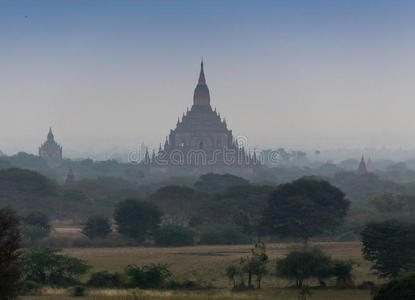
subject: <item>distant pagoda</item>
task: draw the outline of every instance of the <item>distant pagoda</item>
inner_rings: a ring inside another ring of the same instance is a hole
[[[178,119],[175,129],[170,131],[169,136],[165,139],[164,147],[160,146],[157,154],[153,151],[151,158],[147,150],[143,163],[149,166],[151,172],[167,172],[172,169],[180,167],[196,172],[224,172],[228,171],[251,172],[260,165],[255,152],[251,154],[242,146],[238,145],[238,141],[233,138],[232,131],[227,128],[226,120],[221,118],[220,114],[213,110],[210,104],[210,94],[206,81],[204,71],[203,61],[202,60],[198,83],[194,91],[193,102],[191,109],[186,111],[181,118]]]
[[[368,173],[368,172],[364,158],[363,154],[357,171],[358,176],[359,175],[364,175]]]
[[[73,184],[75,181],[75,177],[72,167],[70,167],[69,166],[67,175],[66,177],[65,184],[70,185],[68,184]]]
[[[55,140],[52,131],[51,127],[50,126],[49,131],[49,132],[47,136],[47,140],[39,147],[39,156],[45,160],[49,165],[57,165],[61,163],[62,159],[62,148]]]

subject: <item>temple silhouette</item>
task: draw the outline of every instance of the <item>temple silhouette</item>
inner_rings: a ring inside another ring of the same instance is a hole
[[[51,127],[50,127],[48,132],[47,139],[39,148],[39,156],[45,160],[50,166],[55,166],[59,165],[62,161],[62,147],[55,141],[53,133]]]
[[[183,113],[182,119],[177,121],[176,128],[171,130],[164,143],[164,147],[160,145],[158,153],[152,152],[151,158],[147,150],[143,163],[147,166],[152,173],[166,173],[172,170],[177,170],[178,168],[197,173],[214,172],[224,173],[225,172],[238,172],[251,173],[260,165],[255,152],[251,153],[233,137],[232,130],[228,129],[226,121],[217,111],[212,109],[210,102],[210,95],[205,76],[203,62],[202,60],[198,83],[194,91],[192,108]]]

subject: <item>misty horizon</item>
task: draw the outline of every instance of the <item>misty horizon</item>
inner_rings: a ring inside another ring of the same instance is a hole
[[[304,2],[276,3],[269,1],[258,3],[241,3],[236,10],[232,2],[208,4],[204,7],[186,1],[179,5],[166,2],[140,3],[129,2],[118,6],[110,2],[90,2],[74,1],[58,5],[48,1],[19,3],[11,1],[0,1],[0,35],[2,66],[0,73],[0,99],[2,107],[0,118],[0,150],[7,154],[23,151],[36,154],[51,125],[57,141],[63,146],[65,157],[111,152],[129,152],[143,142],[151,148],[157,148],[192,102],[193,91],[197,82],[200,59],[204,58],[206,78],[211,94],[211,104],[226,120],[234,135],[247,137],[250,149],[283,148],[310,151],[318,150],[349,149],[364,153],[364,149],[408,150],[410,158],[415,147],[415,119],[411,116],[415,108],[413,82],[415,72],[413,55],[415,48],[413,19],[411,13],[415,5],[407,0],[393,5],[384,0],[373,4],[342,4],[325,1],[318,8]]]

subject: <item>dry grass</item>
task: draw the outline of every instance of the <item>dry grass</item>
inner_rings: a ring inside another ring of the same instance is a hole
[[[298,299],[298,290],[287,288],[293,283],[277,278],[274,274],[275,260],[282,257],[293,248],[302,248],[302,244],[277,243],[267,244],[267,252],[271,260],[269,264],[270,274],[263,279],[263,289],[259,290],[240,292],[230,292],[231,284],[225,275],[225,267],[231,263],[237,263],[240,257],[249,253],[252,245],[224,246],[203,246],[168,248],[142,247],[108,248],[69,248],[64,251],[70,255],[87,260],[94,268],[90,271],[107,270],[113,272],[122,272],[127,264],[141,265],[155,263],[168,263],[172,271],[178,279],[188,279],[214,286],[218,289],[195,291],[156,291],[92,289],[88,290],[88,295],[85,299],[144,300],[189,300],[193,299],[200,300],[233,300],[242,299],[274,300],[278,299],[285,300]],[[359,242],[323,242],[309,244],[320,248],[334,258],[345,259],[351,259],[357,263],[353,276],[357,284],[366,281],[378,282],[377,278],[369,273],[370,264],[361,257],[361,246]],[[342,299],[370,300],[370,292],[366,290],[314,289],[311,299],[344,300]],[[25,300],[46,299],[62,300],[75,298],[68,297],[70,291],[61,289],[45,289],[40,297],[24,297]],[[315,285],[317,282],[308,282],[309,285]]]
[[[153,263],[165,263],[169,264],[172,271],[179,279],[188,279],[203,283],[212,285],[219,288],[226,288],[230,286],[229,280],[226,278],[224,270],[231,263],[237,263],[240,257],[248,254],[252,246],[250,245],[239,245],[237,246],[203,246],[168,248],[144,247],[108,248],[74,248],[66,249],[65,252],[69,254],[86,260],[94,266],[92,271],[105,270],[122,272],[127,264],[133,264],[141,265]],[[309,245],[318,247],[334,258],[345,259],[351,259],[357,263],[355,267],[354,278],[355,282],[359,283],[363,281],[377,281],[376,277],[369,272],[370,264],[361,257],[361,247],[359,242],[341,242],[337,243],[332,242],[328,243],[316,243]],[[263,287],[285,287],[292,284],[273,276],[275,260],[282,257],[289,251],[294,248],[299,248],[303,246],[299,244],[275,243],[271,244],[267,244],[267,252],[272,261],[269,264],[270,274],[264,278]]]
[[[88,296],[81,299],[96,300],[185,300],[245,300],[249,299],[256,300],[298,300],[298,291],[294,289],[277,289],[268,288],[260,290],[243,292],[232,292],[228,290],[213,290],[196,292],[170,291],[150,291],[128,290],[92,290],[88,292]],[[371,298],[368,290],[346,290],[326,289],[324,290],[312,290],[311,300],[316,300],[368,300]],[[24,297],[25,300],[36,300],[45,299],[50,300],[54,299],[58,300],[75,299],[80,299],[63,295],[60,289],[55,293],[51,288],[41,296],[34,297]]]

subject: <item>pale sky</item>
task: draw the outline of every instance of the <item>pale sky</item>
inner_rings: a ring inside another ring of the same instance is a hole
[[[381,147],[415,149],[415,1],[147,1],[84,1],[0,0],[0,150],[10,154],[21,150],[34,153],[52,125],[57,140],[69,156],[78,152],[127,151],[140,142],[155,146],[162,142],[186,107],[190,107],[202,57],[205,63],[205,73],[211,96],[211,104],[224,116],[235,135],[247,136],[251,148],[278,147],[311,149]]]

